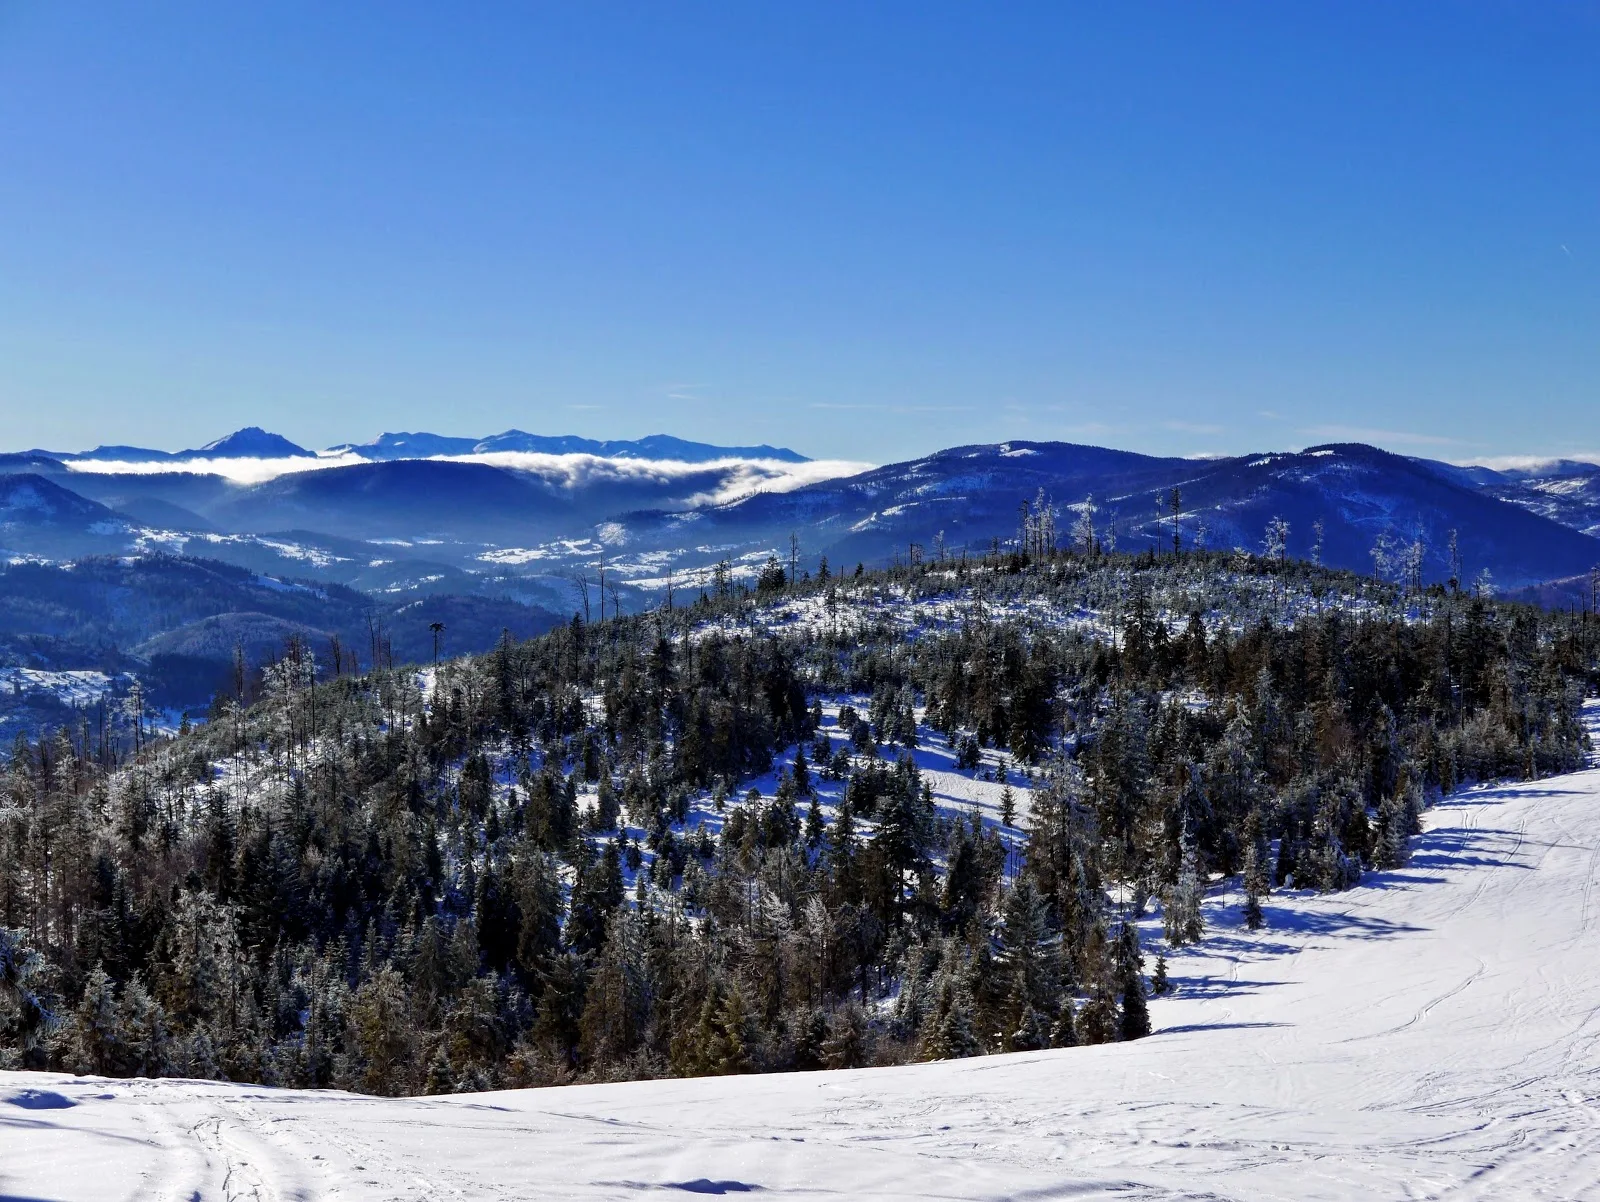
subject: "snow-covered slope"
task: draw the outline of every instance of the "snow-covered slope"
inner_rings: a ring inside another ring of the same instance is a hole
[[[1600,1185],[1600,770],[1532,783],[1470,791],[1433,810],[1410,867],[1333,896],[1275,895],[1264,931],[1241,929],[1235,897],[1212,897],[1204,949],[1173,958],[1177,995],[1151,1003],[1157,1034],[1135,1043],[879,1070],[641,1083],[399,1101],[180,1081],[114,1081],[0,1073],[0,1197],[41,1199],[622,1198],[648,1194],[757,1194],[766,1198],[1236,1198],[1240,1199],[1597,1198]]]

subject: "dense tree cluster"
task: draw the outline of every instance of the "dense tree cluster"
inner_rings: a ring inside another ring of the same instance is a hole
[[[1150,1030],[1146,996],[1167,987],[1164,963],[1149,975],[1136,923],[1155,912],[1174,947],[1204,938],[1203,896],[1229,878],[1253,927],[1272,888],[1346,888],[1366,870],[1401,865],[1426,802],[1468,780],[1562,772],[1582,762],[1581,696],[1595,680],[1591,622],[1463,595],[1355,597],[1351,581],[1299,565],[1191,555],[1118,557],[1089,552],[794,578],[774,562],[749,592],[725,579],[691,607],[565,628],[424,673],[400,669],[327,679],[298,645],[266,670],[250,708],[221,697],[206,725],[118,760],[86,727],[19,740],[0,778],[0,1060],[109,1074],[176,1074],[405,1094],[570,1081],[851,1066],[1136,1038]],[[939,808],[912,749],[928,737],[946,741],[963,769],[1004,781],[1002,821]],[[908,610],[947,597],[942,624],[883,620],[884,597]],[[823,616],[803,628],[773,618],[783,601]]]

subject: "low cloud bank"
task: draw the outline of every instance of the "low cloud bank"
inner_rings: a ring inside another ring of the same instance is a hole
[[[1537,475],[1542,471],[1567,462],[1576,462],[1600,465],[1600,452],[1576,452],[1559,456],[1514,455],[1481,457],[1455,461],[1461,466],[1479,466],[1498,471]]]
[[[576,491],[603,484],[649,484],[669,488],[680,483],[693,490],[686,502],[698,506],[728,503],[758,492],[787,492],[816,482],[860,474],[876,465],[846,460],[817,460],[795,463],[779,460],[730,458],[706,462],[606,458],[590,454],[555,454],[508,451],[427,458],[437,461],[480,464],[533,475],[554,487]],[[181,473],[220,476],[240,485],[260,484],[287,474],[351,467],[373,462],[351,452],[317,457],[197,459],[178,464],[92,460],[67,461],[73,472],[92,474],[152,475]]]

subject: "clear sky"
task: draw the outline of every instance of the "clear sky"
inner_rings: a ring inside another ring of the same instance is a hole
[[[1443,458],[1600,451],[1600,11],[1597,3],[715,4],[95,3],[0,2],[0,445],[74,449],[108,441],[182,448],[255,423],[313,447],[401,428],[480,435],[508,427],[623,438],[663,431],[717,442],[783,442],[813,455],[888,461],[963,442],[1053,437],[1176,454],[1273,449],[1349,437]]]

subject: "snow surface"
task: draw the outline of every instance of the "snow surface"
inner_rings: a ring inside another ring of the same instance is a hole
[[[1171,957],[1176,996],[1151,1001],[1156,1034],[1136,1043],[874,1070],[640,1083],[404,1100],[185,1081],[125,1081],[0,1072],[0,1196],[9,1199],[506,1199],[758,1194],[765,1198],[1579,1199],[1600,1197],[1600,770],[1465,792],[1431,811],[1410,866],[1338,895],[1277,894],[1267,903],[1268,928],[1252,933],[1240,927],[1237,895],[1210,897],[1206,944]]]

